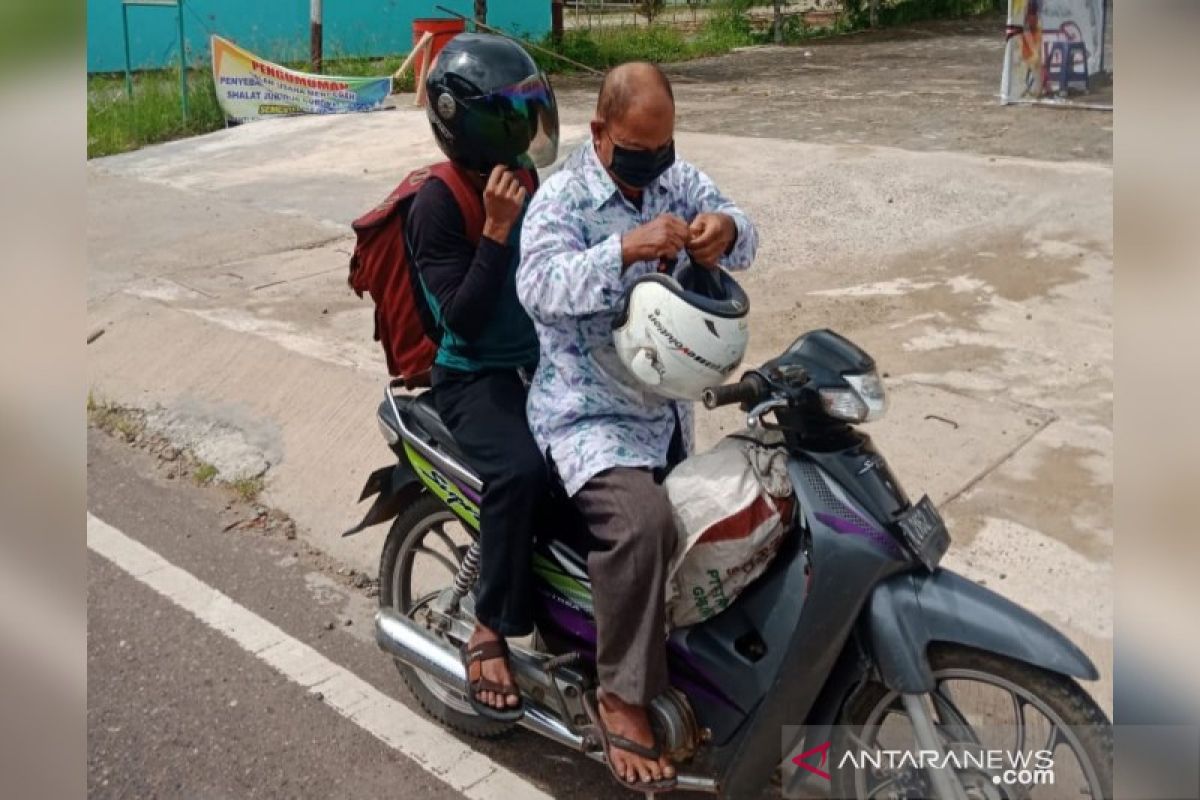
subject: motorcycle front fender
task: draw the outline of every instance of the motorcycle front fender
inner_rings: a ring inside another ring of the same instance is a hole
[[[1074,678],[1097,680],[1098,669],[1080,649],[1048,623],[1000,595],[949,570],[940,569],[933,572],[899,574],[884,580],[873,591],[865,621],[868,642],[885,686],[900,693],[925,693],[933,690],[935,685],[927,654],[931,642],[956,643],[1000,655]]]
[[[363,518],[358,524],[343,533],[343,537],[351,536],[369,527],[385,522],[394,518],[423,491],[423,485],[412,467],[406,461],[400,461],[394,465],[381,468],[373,472],[368,478],[360,495],[359,503],[373,495],[377,495],[376,499]]]

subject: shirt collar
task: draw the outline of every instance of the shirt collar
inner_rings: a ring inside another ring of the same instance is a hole
[[[583,176],[595,207],[599,208],[620,192],[614,181],[600,161],[593,141],[589,140],[583,144],[585,151],[583,161]],[[664,175],[658,178],[643,190],[643,194],[651,190],[662,195],[667,189],[663,180]]]

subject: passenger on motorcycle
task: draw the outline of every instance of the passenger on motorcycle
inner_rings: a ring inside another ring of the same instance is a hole
[[[533,523],[548,489],[548,471],[526,422],[526,378],[537,365],[539,346],[533,325],[516,298],[515,282],[520,232],[528,196],[537,180],[532,168],[552,163],[557,151],[557,108],[549,83],[526,52],[510,39],[486,34],[462,34],[445,45],[427,79],[428,114],[438,145],[481,196],[485,220],[477,243],[467,230],[464,215],[449,186],[434,178],[428,179],[415,197],[406,223],[407,244],[440,338],[432,375],[435,407],[485,485],[480,506],[481,569],[475,593],[476,628],[462,651],[470,685],[469,701],[478,713],[501,720],[517,719],[524,711],[509,668],[505,638],[532,632],[530,599]]]
[[[668,687],[665,641],[664,585],[677,538],[667,494],[658,481],[665,468],[683,458],[693,439],[691,403],[670,401],[632,381],[614,344],[613,329],[625,291],[639,278],[681,258],[706,267],[747,268],[754,258],[758,237],[750,220],[693,165],[674,157],[674,97],[667,77],[652,64],[631,63],[615,68],[604,78],[589,140],[543,186],[530,205],[522,235],[517,287],[520,300],[535,322],[542,355],[530,389],[529,420],[539,446],[548,451],[563,482],[601,546],[588,557],[597,627],[598,704],[591,710],[603,736],[609,765],[618,781],[642,790],[669,788],[675,769],[657,747],[645,707]]]

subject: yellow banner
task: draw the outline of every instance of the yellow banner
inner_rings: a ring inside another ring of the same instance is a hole
[[[218,102],[228,121],[241,122],[281,115],[346,113],[379,109],[392,91],[391,77],[338,77],[300,72],[266,61],[214,34],[211,39],[213,75]]]

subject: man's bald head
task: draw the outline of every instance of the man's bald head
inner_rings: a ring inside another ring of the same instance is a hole
[[[644,62],[632,62],[614,68],[605,76],[591,128],[596,156],[627,196],[634,197],[641,195],[640,183],[624,182],[612,167],[616,148],[634,153],[634,158],[654,157],[653,153],[663,153],[673,144],[675,115],[674,99],[669,80],[657,66]]]
[[[596,119],[608,121],[620,120],[636,106],[652,106],[667,104],[673,112],[674,100],[670,81],[658,66],[648,62],[630,62],[613,68],[606,74],[600,90],[596,111]]]

